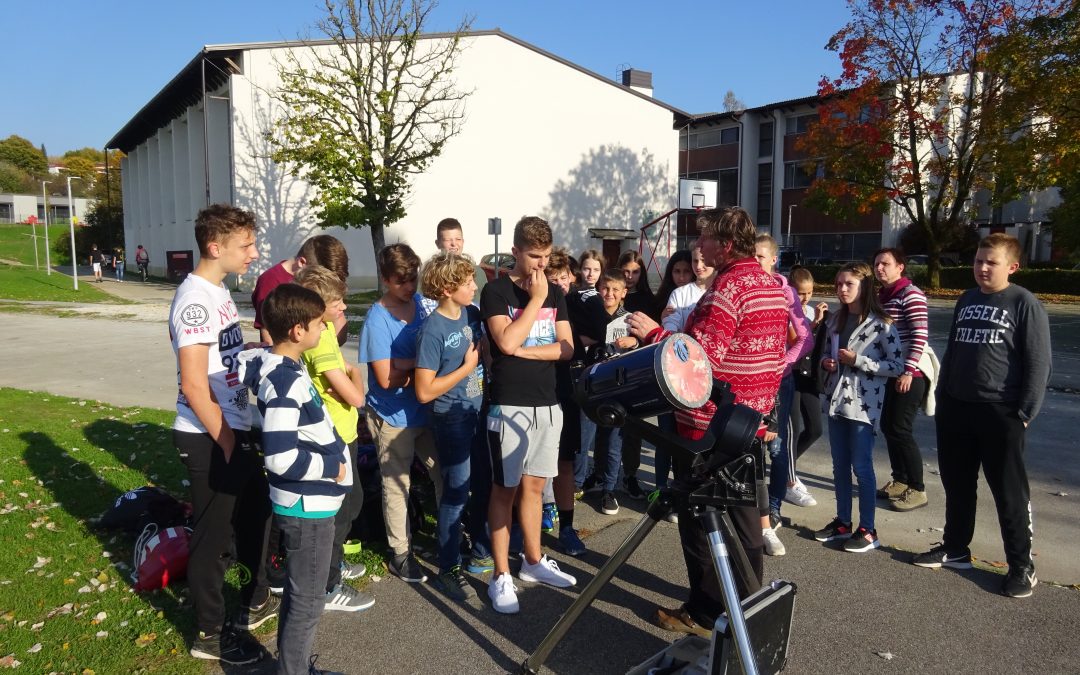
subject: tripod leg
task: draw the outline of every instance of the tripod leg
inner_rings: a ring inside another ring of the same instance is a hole
[[[547,635],[534,651],[522,664],[520,672],[532,675],[538,673],[553,649],[576,622],[585,609],[589,607],[602,588],[640,545],[659,520],[665,518],[671,508],[660,508],[654,503],[649,509],[649,513],[643,517],[606,562],[597,572],[595,576],[551,629]]]
[[[728,513],[723,511],[720,518],[719,524],[725,540],[738,543],[739,545],[732,546],[729,552],[733,553],[731,557],[734,563],[734,567],[744,583],[749,595],[761,589],[761,585],[751,565],[743,547]]]
[[[708,511],[701,515],[713,557],[714,565],[721,582],[729,623],[734,635],[744,675],[758,675],[756,660],[752,650],[739,596],[737,592],[728,549],[722,530],[722,522],[727,513]],[[736,547],[741,551],[741,546]]]

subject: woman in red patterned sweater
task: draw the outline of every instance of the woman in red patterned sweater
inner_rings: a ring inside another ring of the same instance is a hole
[[[703,210],[697,217],[702,255],[718,269],[717,277],[691,314],[684,330],[703,346],[712,363],[714,377],[730,383],[737,402],[766,414],[772,411],[778,391],[786,343],[787,307],[783,292],[772,276],[764,272],[754,257],[755,227],[748,213],[739,208]],[[722,592],[703,529],[695,517],[680,517],[679,526],[690,585],[688,600],[680,609],[658,609],[657,624],[669,630],[708,635],[717,616],[724,611]],[[759,582],[762,578],[762,538],[759,509],[755,507],[730,507],[729,513]],[[691,440],[703,437],[717,408],[711,401],[697,410],[676,412],[679,434]],[[627,322],[632,333],[646,342],[654,342],[671,334],[642,312],[633,313]],[[748,589],[737,574],[740,594],[745,597]],[[758,432],[759,440],[765,440],[765,425]]]

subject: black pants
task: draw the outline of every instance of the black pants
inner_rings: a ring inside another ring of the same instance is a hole
[[[925,491],[921,451],[913,435],[914,420],[925,392],[926,380],[921,377],[914,377],[908,392],[900,393],[895,390],[896,379],[889,379],[886,388],[881,420],[881,430],[887,442],[893,480],[907,485],[914,490]]]
[[[195,609],[197,629],[208,634],[219,633],[226,617],[222,587],[226,571],[232,561],[234,538],[236,560],[249,571],[242,578],[241,601],[249,606],[261,604],[267,595],[264,559],[271,514],[268,485],[263,468],[263,459],[249,431],[235,431],[236,445],[229,462],[225,461],[222,449],[205,433],[173,431],[173,438],[181,459],[188,469],[193,510],[193,532],[189,545],[188,582]]]
[[[939,395],[936,417],[940,473],[946,497],[946,519],[943,544],[951,550],[966,549],[972,540],[975,525],[978,477],[980,466],[994,498],[1007,561],[1011,569],[1031,566],[1032,524],[1030,506],[1030,491],[1023,458],[1025,443],[1025,428],[1017,413],[1017,405],[1010,403],[971,403],[959,401],[943,393]]]
[[[679,528],[683,553],[689,581],[689,593],[685,608],[693,620],[700,625],[710,627],[725,609],[722,587],[713,562],[713,558],[704,529],[696,517],[685,511],[679,514]],[[763,578],[763,548],[761,515],[757,506],[727,508],[737,534],[759,584]],[[735,568],[735,578],[739,597],[744,598],[749,595],[749,589]],[[676,478],[687,475],[689,470],[678,457],[673,457]],[[764,453],[759,451],[759,457]]]
[[[622,445],[622,455],[621,460],[625,479],[635,477],[640,465],[642,442],[641,436],[634,430],[624,427],[622,431],[623,432]]]
[[[348,444],[349,457],[352,464],[354,477],[352,489],[347,493],[334,519],[334,530],[333,545],[327,582],[327,592],[332,591],[341,581],[341,563],[344,555],[343,546],[352,528],[353,523],[360,514],[364,498],[364,493],[356,472],[358,449],[358,440],[354,441]]]
[[[795,449],[796,460],[822,436],[823,429],[821,403],[819,395],[813,392],[801,391],[797,389],[795,393],[796,403],[792,408],[791,421],[794,428],[792,434],[796,438]]]

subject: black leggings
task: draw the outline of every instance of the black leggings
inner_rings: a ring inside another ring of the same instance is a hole
[[[796,391],[796,405],[791,416],[791,422],[794,428],[793,434],[797,440],[795,446],[795,458],[797,459],[822,436],[822,414],[820,398],[818,394],[804,391]],[[799,414],[794,414],[794,410],[798,410]]]

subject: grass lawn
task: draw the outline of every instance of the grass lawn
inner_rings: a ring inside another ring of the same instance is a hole
[[[33,267],[35,258],[32,234],[33,230],[32,226],[23,224],[6,224],[0,226],[0,259],[13,260]],[[54,252],[57,242],[68,242],[69,234],[67,225],[49,225],[49,235],[54,247],[50,250],[51,262],[58,265],[61,261]],[[44,229],[43,225],[39,224],[35,227],[37,235],[38,259],[41,269],[45,269],[45,252]],[[69,256],[65,256],[64,260],[69,262]]]
[[[163,591],[134,593],[129,580],[134,535],[96,529],[90,524],[124,492],[143,485],[155,484],[186,500],[186,472],[171,442],[172,411],[116,407],[91,401],[0,387],[0,563],[0,670],[19,661],[24,672],[125,673],[205,673],[205,663],[187,656],[187,641],[195,628],[186,585],[180,582]],[[347,559],[365,562],[372,574],[384,574],[384,548],[365,546],[362,553]],[[270,621],[256,632],[264,639],[276,631],[276,621]],[[234,576],[226,590],[229,606],[236,607]]]
[[[95,303],[104,302],[123,304],[123,300],[103,292],[89,283],[81,283],[78,291],[74,290],[71,277],[63,274],[55,273],[49,275],[43,270],[39,271],[33,270],[32,261],[30,266],[15,266],[0,263],[0,299],[28,301],[51,301]]]

